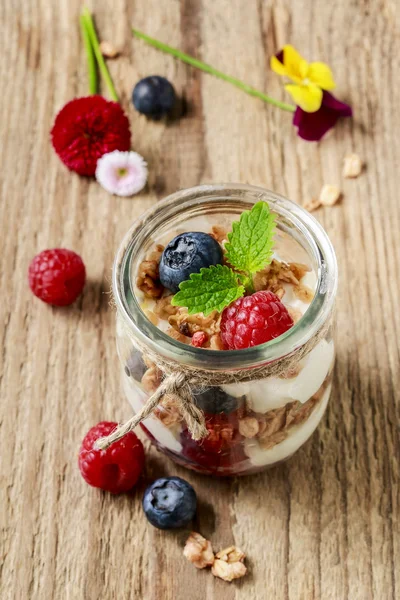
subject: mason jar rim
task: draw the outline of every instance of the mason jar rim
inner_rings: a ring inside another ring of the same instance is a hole
[[[172,360],[201,369],[213,370],[242,369],[272,362],[290,354],[303,345],[316,334],[331,314],[336,295],[338,278],[336,257],[331,243],[325,231],[315,218],[297,204],[269,190],[256,186],[244,184],[215,184],[198,186],[175,192],[152,207],[136,219],[125,236],[117,252],[113,268],[112,284],[114,297],[118,313],[123,319],[128,332],[142,344]],[[318,279],[314,297],[310,305],[298,322],[283,335],[266,343],[245,349],[221,351],[194,347],[175,340],[152,323],[143,312],[135,295],[132,279],[131,265],[133,259],[139,252],[144,242],[168,219],[172,221],[173,217],[204,204],[211,205],[218,202],[227,201],[234,205],[244,204],[243,211],[259,200],[266,201],[279,218],[291,223],[306,241],[316,263]]]

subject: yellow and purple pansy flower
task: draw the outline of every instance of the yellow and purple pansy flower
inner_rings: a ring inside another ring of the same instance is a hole
[[[308,63],[291,45],[285,45],[279,53],[271,58],[271,67],[273,71],[293,81],[285,85],[285,89],[290,93],[297,106],[292,123],[298,128],[298,135],[303,139],[310,141],[319,141],[326,132],[334,126],[340,117],[352,117],[352,110],[350,106],[336,99],[330,92],[336,87],[331,70],[325,63],[319,62]]]

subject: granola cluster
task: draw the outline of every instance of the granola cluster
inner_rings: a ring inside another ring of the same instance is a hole
[[[214,553],[212,547],[211,542],[207,540],[200,534],[192,531],[188,539],[187,539],[183,554],[196,568],[201,569],[213,565],[214,561]]]
[[[301,289],[306,288],[300,281],[310,269],[308,266],[300,263],[286,263],[273,259],[270,264],[264,269],[256,274],[253,279],[256,291],[268,290],[274,292],[281,300],[286,292],[282,284],[288,283],[293,285],[294,293],[297,295]],[[306,302],[311,302],[313,296],[313,292],[307,288],[311,292],[310,299]]]
[[[235,546],[231,546],[220,551],[215,556],[214,554],[211,543],[198,533],[192,532],[187,540],[183,553],[186,558],[197,568],[202,569],[210,566],[213,575],[226,581],[230,582],[245,575],[248,570],[244,564],[245,553]]]
[[[136,280],[136,284],[139,290],[140,290],[149,298],[160,298],[164,292],[164,288],[159,279],[159,265],[164,246],[157,244],[154,249],[139,266]]]
[[[321,398],[330,381],[330,377],[328,377],[317,392],[308,401],[304,403],[297,401],[290,402],[279,408],[271,410],[264,414],[253,413],[249,410],[245,416],[239,420],[239,432],[244,438],[251,439],[255,438],[263,449],[269,449],[286,439],[292,427],[300,425],[306,421]]]

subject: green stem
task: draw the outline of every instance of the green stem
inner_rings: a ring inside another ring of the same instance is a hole
[[[250,274],[249,272],[248,277],[246,284],[246,290],[252,294],[255,292],[255,288],[253,278],[251,272]]]
[[[199,60],[179,50],[150,37],[143,33],[135,29],[132,29],[134,35],[143,40],[152,46],[183,61],[184,62],[225,81],[240,89],[250,95],[258,98],[267,103],[271,104],[289,112],[294,112],[296,107],[279,101],[251,87],[240,80],[230,76]]]
[[[81,31],[85,49],[87,60],[88,73],[89,83],[89,94],[93,95],[97,93],[98,85],[97,69],[96,64],[95,57],[91,43],[88,30],[87,31],[86,20],[82,14],[80,18]]]
[[[98,63],[99,69],[113,101],[118,102],[118,97],[111,77],[101,52],[99,43],[91,15],[87,7],[84,7],[82,11],[82,19],[84,19],[92,48]]]

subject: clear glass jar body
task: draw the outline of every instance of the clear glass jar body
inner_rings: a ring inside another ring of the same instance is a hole
[[[337,267],[334,252],[325,232],[312,216],[295,204],[271,192],[252,186],[235,184],[228,185],[202,186],[178,192],[157,205],[134,223],[118,251],[113,271],[113,288],[117,309],[117,347],[122,366],[123,389],[133,409],[137,413],[161,383],[163,373],[137,347],[148,348],[175,362],[178,369],[180,364],[226,373],[276,362],[296,351],[318,334],[318,343],[293,369],[278,376],[241,383],[232,383],[213,388],[211,397],[208,389],[192,389],[196,403],[204,412],[209,436],[201,442],[195,442],[191,437],[186,424],[174,406],[163,400],[154,414],[143,422],[142,428],[159,450],[180,464],[200,472],[219,476],[246,474],[270,467],[288,458],[304,444],[318,426],[329,400],[335,351],[332,333],[332,317],[337,285]],[[135,281],[138,266],[154,245],[165,238],[171,239],[177,231],[199,231],[205,221],[218,225],[239,219],[241,213],[259,200],[265,200],[277,215],[278,239],[289,256],[293,251],[291,241],[306,259],[316,276],[315,294],[310,306],[296,324],[284,335],[263,345],[239,351],[222,351],[197,348],[182,343],[170,337],[149,319],[137,293]]]

